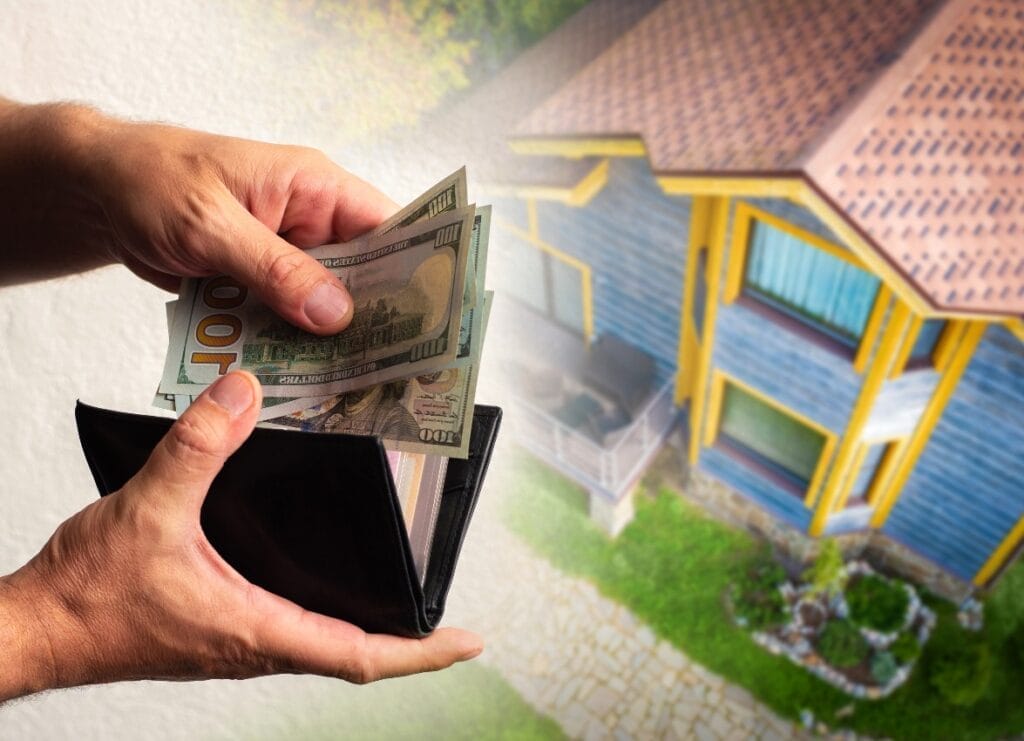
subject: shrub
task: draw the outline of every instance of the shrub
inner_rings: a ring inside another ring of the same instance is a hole
[[[850,610],[850,619],[856,624],[886,633],[895,631],[902,627],[910,598],[903,586],[876,575],[866,575],[859,579],[847,589],[846,597]]]
[[[788,616],[785,601],[777,586],[786,580],[786,573],[767,553],[762,553],[755,561],[747,562],[736,580],[734,591],[734,612],[746,620],[749,627],[755,630],[764,630],[776,627],[785,622]]]
[[[812,593],[816,595],[825,595],[831,598],[841,592],[845,585],[846,577],[843,567],[843,561],[841,552],[837,542],[831,538],[827,538],[821,541],[821,548],[814,562],[802,575],[802,579],[810,584]]]
[[[840,668],[853,666],[861,662],[868,654],[869,646],[856,627],[847,620],[833,620],[826,625],[818,640],[818,650],[821,655],[829,664]]]
[[[870,667],[872,676],[878,684],[883,685],[889,682],[895,675],[899,668],[898,664],[893,654],[888,651],[882,651],[873,656],[870,663]]]
[[[903,632],[897,638],[890,647],[889,650],[895,659],[902,664],[906,664],[915,660],[920,654],[921,650],[921,646],[916,637],[911,632]]]
[[[929,678],[932,685],[947,701],[954,705],[965,706],[973,704],[985,694],[992,674],[993,660],[989,647],[978,638],[960,631],[960,639],[949,641],[943,645],[936,647],[929,664]]]

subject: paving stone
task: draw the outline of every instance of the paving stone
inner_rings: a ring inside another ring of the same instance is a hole
[[[733,726],[722,713],[716,713],[710,718],[709,725],[719,737],[725,738],[729,736],[733,730]]]
[[[718,737],[711,728],[701,721],[698,721],[693,728],[694,734],[698,741],[718,741]]]
[[[587,697],[584,702],[587,708],[594,712],[598,717],[603,717],[610,713],[618,703],[621,697],[618,693],[606,686],[598,686]]]

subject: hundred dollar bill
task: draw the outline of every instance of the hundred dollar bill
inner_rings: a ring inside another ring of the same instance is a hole
[[[348,391],[446,367],[455,361],[459,347],[457,332],[461,323],[464,285],[475,209],[469,206],[381,235],[366,237],[343,244],[323,246],[307,251],[345,282],[356,306],[352,324],[339,334],[323,338],[299,330],[278,317],[233,279],[224,276],[185,280],[174,317],[170,349],[159,388],[161,394],[195,394],[232,369],[247,369],[260,380],[266,397],[324,396]]]
[[[262,426],[284,427],[306,431],[374,435],[380,437],[388,449],[461,458],[467,458],[479,364],[493,293],[486,292],[483,303],[482,329],[473,348],[473,363],[463,367],[456,366],[336,396],[302,410],[266,421]]]
[[[371,235],[385,234],[398,228],[402,228],[445,212],[465,207],[468,203],[467,198],[466,174],[464,166],[432,187],[410,204],[372,230]],[[464,309],[476,307],[477,297],[483,289],[482,281],[472,279],[480,260],[471,252],[467,267],[467,278],[464,288]],[[479,249],[479,240],[475,240],[473,247],[474,252]]]
[[[474,221],[469,257],[471,271],[467,272],[467,281],[471,273],[477,286],[476,294],[484,296],[484,281],[489,238],[491,207],[485,206],[477,209]],[[464,307],[460,323],[459,348],[456,359],[456,365],[463,366],[473,362],[472,357],[473,337],[481,331],[483,307],[469,305]]]
[[[319,397],[280,398],[264,397],[258,421],[269,419],[299,410],[326,400],[330,396],[317,396]],[[158,392],[154,395],[153,406],[162,409],[182,414],[195,400],[196,395],[184,394],[162,394]],[[172,323],[177,300],[173,300],[166,303],[167,324],[169,338],[172,331]]]

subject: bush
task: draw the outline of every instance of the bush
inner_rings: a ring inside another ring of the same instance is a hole
[[[779,585],[786,580],[785,571],[765,551],[752,561],[746,562],[736,579],[734,587],[734,610],[736,615],[745,619],[748,627],[757,630],[765,630],[779,626],[787,620],[788,614],[785,601],[778,589]]]
[[[883,685],[889,682],[895,675],[899,668],[898,664],[893,654],[888,651],[882,651],[873,656],[870,663],[870,667],[872,676],[878,684]]]
[[[907,664],[915,660],[920,654],[921,650],[921,646],[916,637],[911,632],[903,632],[897,638],[890,647],[889,650],[895,659],[900,663]]]
[[[895,631],[902,627],[910,599],[903,586],[876,575],[866,575],[859,579],[847,589],[846,597],[850,610],[850,619],[856,624],[886,633]]]
[[[818,651],[824,660],[833,666],[842,668],[857,665],[868,655],[869,646],[857,628],[847,620],[833,620],[826,625],[818,640]]]
[[[822,541],[819,553],[814,562],[802,575],[802,579],[810,584],[812,593],[816,595],[824,595],[830,598],[841,592],[845,585],[846,579],[841,552],[837,542],[831,538],[827,538]]]
[[[947,701],[954,705],[963,706],[971,705],[985,694],[992,674],[993,660],[989,647],[978,638],[960,631],[960,639],[951,641],[936,647],[930,661],[929,678],[932,685]]]

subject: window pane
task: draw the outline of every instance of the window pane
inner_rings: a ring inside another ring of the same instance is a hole
[[[933,353],[940,337],[946,326],[946,320],[939,320],[931,319],[923,322],[920,332],[917,337],[915,344],[910,357],[911,361],[929,360]]]
[[[790,313],[850,344],[854,344],[861,338],[880,284],[877,278],[845,261],[806,243],[794,236],[767,224],[755,222],[747,257],[746,278],[748,287]]]
[[[885,451],[890,443],[879,443],[870,447],[857,474],[851,489],[848,503],[858,503],[853,500],[864,500],[872,484]]]
[[[582,274],[579,269],[553,257],[547,256],[551,274],[552,299],[554,318],[560,323],[582,334],[584,330],[583,313],[582,280]]]
[[[820,458],[825,442],[824,436],[788,415],[735,386],[726,383],[720,430],[723,434],[759,455],[806,485],[812,476]]]

